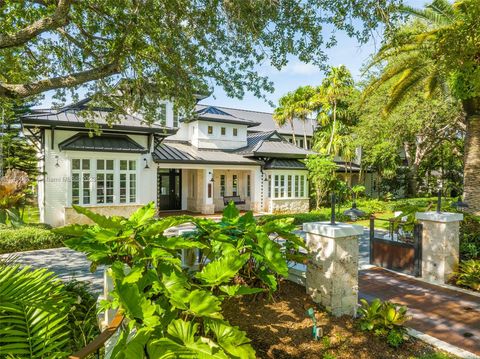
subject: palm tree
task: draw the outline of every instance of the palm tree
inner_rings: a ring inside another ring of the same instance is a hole
[[[393,63],[366,89],[366,96],[384,83],[391,83],[390,99],[384,110],[388,112],[396,106],[413,90],[424,89],[425,96],[429,97],[436,91],[443,91],[447,86],[452,95],[461,101],[466,117],[466,128],[464,170],[464,199],[469,205],[469,211],[480,215],[480,188],[478,180],[480,176],[480,84],[478,80],[480,69],[480,51],[478,47],[480,2],[473,0],[457,0],[452,4],[446,0],[435,0],[423,9],[404,7],[402,12],[414,18],[416,22],[410,22],[389,39],[376,56],[372,65],[387,61]]]
[[[346,115],[343,110],[348,110],[340,106],[340,103],[349,97],[354,90],[354,81],[348,69],[343,65],[336,67],[331,67],[321,85],[317,90],[311,101],[318,112],[318,118],[323,126],[327,126],[331,129],[330,134],[330,139],[327,145],[327,153],[329,156],[332,152],[332,148],[335,137],[335,132],[338,126],[337,125],[338,116]]]
[[[312,86],[302,86],[297,89],[293,94],[293,99],[292,99],[295,117],[301,120],[303,124],[304,142],[304,148],[307,149],[306,121],[311,115],[314,111],[315,107],[312,101],[316,91]]]
[[[281,97],[279,101],[279,105],[274,111],[273,117],[278,126],[281,127],[288,123],[292,129],[293,143],[296,144],[295,132],[294,125],[295,112],[294,103],[294,93],[290,92],[285,95]]]

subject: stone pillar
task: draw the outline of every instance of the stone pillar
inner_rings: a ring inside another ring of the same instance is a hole
[[[202,192],[203,196],[202,199],[202,203],[201,214],[214,214],[215,206],[214,207],[213,196],[214,198],[213,188],[214,182],[212,181],[213,177],[213,168],[207,168],[202,170]]]
[[[422,225],[422,278],[429,282],[442,284],[448,282],[452,273],[458,265],[459,261],[459,224],[463,219],[463,214],[455,213],[420,212],[416,214],[416,218]]]
[[[363,226],[338,223],[333,225],[328,222],[303,223],[303,229],[306,233],[306,244],[310,252],[306,275],[306,288],[313,300],[323,306],[335,316],[348,315],[355,316],[358,302],[358,263],[359,251],[358,236],[364,234]]]

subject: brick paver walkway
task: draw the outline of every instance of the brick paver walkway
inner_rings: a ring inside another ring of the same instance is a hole
[[[406,325],[448,343],[476,354],[480,356],[480,297],[433,285],[379,268],[373,268],[366,270],[360,270],[359,275],[359,285],[360,297],[369,300],[378,298],[409,306],[409,313],[414,317]]]

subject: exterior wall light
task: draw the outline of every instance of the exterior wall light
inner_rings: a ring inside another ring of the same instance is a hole
[[[59,161],[59,157],[57,154],[55,157],[56,160],[55,167],[59,168],[60,166]]]
[[[147,158],[144,158],[145,165],[144,169],[148,169],[151,167],[149,167]]]

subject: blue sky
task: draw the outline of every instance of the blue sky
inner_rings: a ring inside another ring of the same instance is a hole
[[[257,69],[262,75],[267,75],[274,84],[275,91],[271,94],[267,94],[267,99],[276,104],[281,96],[286,93],[295,89],[300,86],[309,85],[319,85],[323,77],[323,72],[317,67],[313,65],[303,63],[294,57],[290,57],[288,65],[279,71],[269,65],[258,66]],[[374,34],[368,43],[360,44],[354,39],[349,37],[343,33],[338,32],[336,36],[338,41],[336,46],[326,50],[329,59],[327,64],[331,66],[345,65],[351,72],[356,81],[361,77],[361,69],[368,59],[380,47],[381,37],[380,33]],[[240,108],[259,111],[272,112],[273,108],[263,99],[259,99],[250,93],[246,93],[243,99],[229,98],[225,93],[221,87],[215,87],[212,96],[202,101],[202,103],[220,106]],[[423,0],[403,0],[406,4],[417,7],[421,7],[427,2]],[[40,107],[49,107],[51,104],[51,96],[47,95]]]

